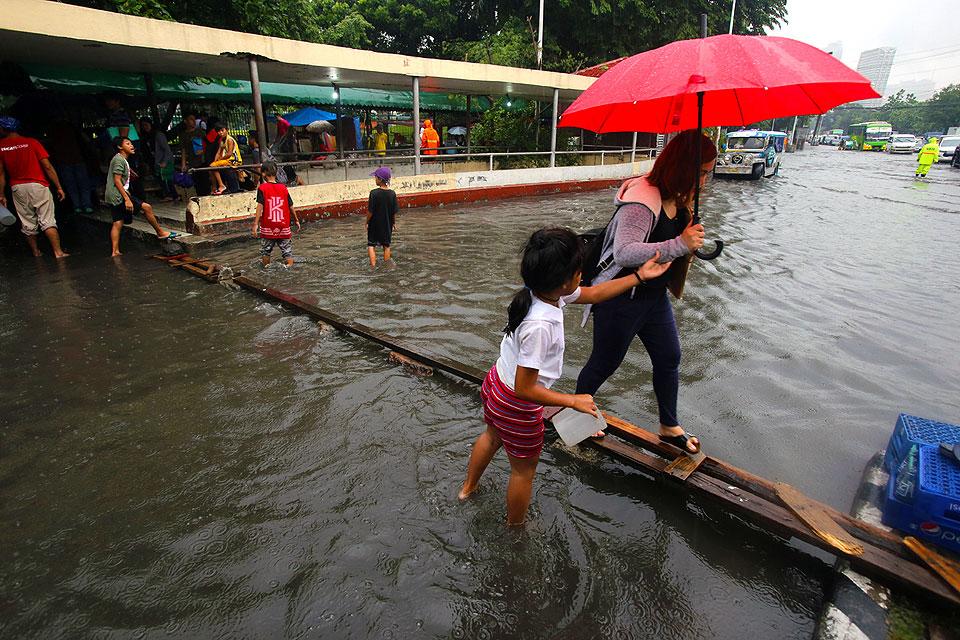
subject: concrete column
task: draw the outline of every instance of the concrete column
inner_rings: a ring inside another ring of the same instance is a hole
[[[558,111],[559,105],[559,90],[555,88],[553,91],[553,107],[551,129],[551,142],[550,167],[556,167],[556,148],[557,126],[559,115]]]
[[[166,128],[162,126],[155,91],[153,75],[149,73],[143,75],[144,76],[148,100],[150,104],[150,108],[153,124],[155,130],[165,134],[166,132]]]
[[[338,158],[342,160],[344,157],[344,142],[342,116],[342,103],[340,91],[337,85],[333,85],[336,95],[336,110],[337,120],[336,124],[337,146],[337,152]]]
[[[466,152],[469,156],[471,148],[471,132],[472,118],[471,103],[472,96],[467,95],[466,100],[467,111],[466,126],[467,131],[466,138]]]
[[[420,102],[419,81],[419,77],[413,77],[412,81],[413,101],[413,134],[414,142],[414,161],[415,175],[419,175],[421,170],[421,160],[420,147],[421,143],[419,134],[420,122]]]
[[[257,60],[252,57],[248,59],[252,93],[252,97],[258,141],[261,151],[261,160],[268,149],[266,127],[264,115],[258,70]]]

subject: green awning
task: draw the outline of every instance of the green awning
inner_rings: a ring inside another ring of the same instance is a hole
[[[36,88],[73,93],[90,93],[115,92],[130,95],[144,96],[147,92],[145,77],[141,74],[30,64],[24,64],[24,68]],[[250,81],[199,77],[190,78],[156,73],[153,77],[155,95],[160,99],[203,100],[234,102],[249,102],[251,98]],[[284,104],[303,104],[333,107],[336,103],[331,86],[300,85],[281,83],[261,82],[261,92],[265,102]],[[370,89],[340,88],[341,100],[343,106],[400,110],[411,110],[413,105],[412,92]],[[466,111],[466,96],[421,92],[420,97],[421,111]],[[490,107],[490,100],[483,96],[474,96],[470,109],[478,113]]]

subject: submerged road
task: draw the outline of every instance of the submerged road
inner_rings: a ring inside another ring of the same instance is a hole
[[[506,461],[496,460],[476,498],[462,506],[454,500],[472,441],[481,427],[476,389],[442,377],[415,379],[387,362],[382,351],[239,293],[225,291],[143,258],[132,244],[121,262],[110,261],[105,241],[72,237],[68,262],[27,260],[20,239],[0,236],[0,513],[3,517],[0,637],[452,637],[809,638],[831,577],[826,562],[596,454],[549,446],[544,452],[526,532],[507,532],[502,525]],[[925,183],[914,183],[912,157],[812,149],[787,156],[780,177],[756,182],[714,180],[703,205],[708,234],[728,243],[721,259],[693,266],[684,301],[676,304],[684,353],[680,414],[711,454],[847,510],[866,460],[884,445],[899,411],[960,422],[960,353],[955,340],[960,304],[960,171],[936,165]],[[396,267],[367,271],[361,219],[307,225],[295,240],[296,268],[257,270],[254,244],[237,245],[210,257],[255,272],[258,279],[441,355],[484,369],[495,359],[507,301],[517,283],[517,252],[526,234],[542,224],[594,227],[610,218],[611,191],[404,212],[398,224]],[[655,420],[647,358],[638,344],[597,398],[601,407],[642,426]],[[570,390],[591,341],[568,310],[566,372],[559,388]]]

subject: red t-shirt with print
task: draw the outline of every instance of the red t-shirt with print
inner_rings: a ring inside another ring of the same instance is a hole
[[[20,136],[9,136],[0,140],[0,161],[3,165],[9,184],[14,185],[32,183],[38,183],[44,186],[50,185],[40,163],[42,159],[48,158],[48,154],[40,142],[32,138]]]
[[[262,182],[258,189],[257,196],[257,202],[263,205],[263,211],[260,221],[260,237],[267,239],[287,239],[292,237],[291,226],[290,227],[292,200],[286,185],[273,182]]]

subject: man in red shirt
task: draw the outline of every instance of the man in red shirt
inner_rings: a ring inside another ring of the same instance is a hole
[[[65,194],[46,151],[38,141],[18,134],[19,122],[13,117],[0,117],[0,204],[7,206],[5,194],[6,184],[10,183],[14,203],[26,240],[35,257],[41,256],[36,239],[41,230],[49,240],[55,256],[60,259],[69,255],[62,250],[54,213],[54,205],[49,186],[53,184],[59,200],[64,200]]]

